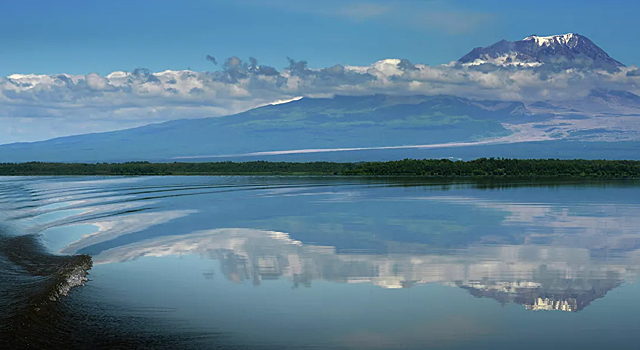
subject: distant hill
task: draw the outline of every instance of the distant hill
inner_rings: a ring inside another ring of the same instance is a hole
[[[621,91],[606,89],[598,89],[592,91],[587,98],[592,101],[627,107],[636,108],[640,108],[640,96],[634,94],[626,91]]]
[[[340,96],[320,99],[307,98],[284,104],[260,107],[243,113],[224,117],[178,120],[119,131],[72,136],[31,143],[19,143],[0,146],[0,162],[47,161],[118,161],[142,159],[166,159],[174,157],[209,155],[230,155],[265,151],[318,148],[395,146],[479,140],[492,137],[506,136],[511,133],[501,125],[501,121],[523,122],[531,118],[523,104],[519,102],[474,101],[450,96],[427,96],[394,97],[382,95],[357,97]]]

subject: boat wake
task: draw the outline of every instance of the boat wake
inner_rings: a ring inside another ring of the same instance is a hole
[[[87,280],[88,271],[92,268],[92,259],[87,255],[63,256],[57,256],[47,253],[39,241],[38,237],[32,235],[12,236],[4,232],[0,232],[0,268],[3,272],[3,277],[0,281],[0,304],[4,306],[0,311],[0,336],[4,344],[9,344],[11,348],[19,348],[25,342],[36,342],[34,338],[40,334],[46,334],[47,329],[54,325],[61,312],[61,308],[58,302],[61,298],[68,295],[73,288],[84,285]]]

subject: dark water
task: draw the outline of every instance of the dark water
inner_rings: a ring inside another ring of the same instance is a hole
[[[120,178],[71,177],[65,178],[0,178],[0,349],[483,349],[638,349],[640,345],[640,288],[636,282],[640,266],[640,182],[574,182],[450,183],[434,181],[303,177],[188,177]]]

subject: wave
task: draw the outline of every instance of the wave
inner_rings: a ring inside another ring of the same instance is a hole
[[[3,277],[0,281],[0,304],[4,306],[0,311],[0,339],[11,348],[17,348],[22,345],[22,341],[35,342],[36,338],[48,333],[47,329],[54,325],[56,320],[61,314],[61,308],[58,302],[61,298],[68,295],[73,288],[84,285],[88,279],[88,272],[92,267],[92,259],[88,255],[58,256],[48,254],[42,246],[37,236],[30,235],[12,236],[0,231],[0,268],[3,272]]]
[[[88,273],[94,263],[89,255],[57,256],[46,253],[36,235],[11,236],[0,230],[0,270],[2,274],[0,281],[0,343],[1,349],[36,349],[40,350],[83,349],[190,349],[219,348],[225,335],[199,331],[171,333],[166,330],[179,328],[179,325],[157,323],[148,314],[106,303],[98,298],[75,298],[76,293],[71,293],[74,288],[85,285],[88,280]],[[137,316],[123,316],[132,313],[141,314]]]
[[[264,187],[259,182],[244,185],[199,183],[187,186],[169,183],[151,186],[141,184],[137,186],[126,178],[109,179],[108,186],[97,180],[58,178],[51,182],[44,178],[12,178],[0,184],[0,349],[176,349],[235,348],[229,342],[226,335],[209,331],[187,330],[184,323],[157,319],[146,310],[141,311],[132,306],[119,304],[97,287],[77,288],[86,285],[94,263],[91,255],[53,255],[44,230],[53,227],[65,227],[86,222],[91,223],[112,219],[121,223],[130,214],[150,210],[154,200],[224,191],[247,190]],[[159,215],[166,215],[166,211],[160,211]]]

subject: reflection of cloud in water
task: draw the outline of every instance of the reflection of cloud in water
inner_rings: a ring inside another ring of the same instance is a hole
[[[46,204],[39,207],[38,210],[43,211],[54,208],[75,206],[84,205],[86,206],[100,204],[113,201],[122,202],[135,199],[135,195],[124,195],[114,192],[101,192],[103,193],[71,194],[67,196],[61,196],[52,198],[44,201]]]
[[[603,296],[625,280],[633,279],[640,269],[637,254],[606,260],[592,259],[589,249],[533,245],[485,246],[472,246],[466,249],[442,251],[423,254],[401,253],[402,247],[398,247],[397,253],[385,255],[361,254],[338,254],[334,247],[306,245],[291,239],[285,233],[248,229],[231,228],[201,231],[185,235],[160,237],[107,250],[94,257],[95,264],[115,263],[145,257],[161,257],[171,255],[195,254],[219,260],[222,272],[229,280],[236,282],[250,281],[256,285],[267,279],[289,278],[295,286],[310,286],[313,280],[323,280],[344,283],[369,283],[386,288],[406,288],[417,284],[436,283],[461,287],[478,297],[490,297],[502,303],[513,302],[525,305],[529,310],[550,309],[576,311],[588,306],[590,302]],[[408,244],[407,253],[412,249]]]
[[[119,215],[125,212],[129,212],[143,210],[144,206],[152,204],[152,201],[141,202],[125,202],[105,204],[93,206],[63,207],[53,210],[43,212],[31,217],[27,215],[26,220],[38,222],[46,227],[67,226],[77,223],[81,223],[88,220],[91,224],[95,218]]]
[[[27,184],[28,188],[45,192],[65,190],[84,189],[88,187],[95,187],[96,190],[105,189],[103,188],[117,184],[128,184],[146,181],[147,179],[140,177],[112,177],[91,179],[89,176],[78,180],[56,181],[50,181],[50,179],[46,179],[43,181],[31,181]]]
[[[253,245],[261,243],[267,243],[261,248],[275,252],[278,252],[277,248],[289,246],[301,247],[303,243],[289,238],[288,234],[280,232],[237,228],[221,229],[199,231],[191,234],[159,237],[107,250],[94,257],[95,263],[110,263],[127,261],[147,256],[158,257],[193,253],[206,254],[214,250],[245,251],[248,244]]]
[[[426,200],[497,210],[507,213],[502,225],[511,226],[519,226],[525,228],[527,243],[538,243],[551,244],[555,246],[580,247],[590,249],[627,250],[637,250],[640,246],[640,206],[625,204],[594,204],[580,203],[574,206],[570,204],[557,205],[536,203],[520,203],[496,201],[465,197],[435,197],[413,197],[412,200]]]
[[[317,201],[324,202],[352,202],[361,200],[362,193],[357,191],[348,191],[342,190],[338,192],[336,191],[318,191],[312,188],[305,187],[303,188],[288,188],[270,189],[261,194],[260,194],[255,197],[291,197],[314,196],[320,197]]]
[[[357,191],[344,191],[339,193],[332,193],[332,195],[326,198],[321,199],[320,202],[340,202],[344,203],[362,201],[362,193]]]
[[[142,213],[137,213],[126,215],[119,215],[101,221],[91,222],[91,225],[97,226],[97,231],[83,236],[78,240],[69,244],[60,251],[61,254],[72,255],[83,248],[103,242],[108,241],[120,236],[144,230],[150,227],[166,223],[173,220],[189,215],[196,212],[192,210],[177,210],[173,211],[150,212]]]

